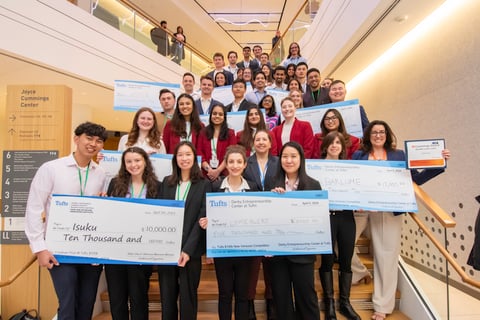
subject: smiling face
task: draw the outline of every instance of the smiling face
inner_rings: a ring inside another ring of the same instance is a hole
[[[229,176],[236,177],[237,177],[241,176],[243,172],[247,165],[245,160],[242,154],[238,153],[230,153],[227,158],[226,161],[226,169],[228,170]]]
[[[146,162],[144,158],[141,154],[134,152],[127,152],[124,157],[125,167],[132,177],[141,177],[143,174],[146,166]]]
[[[244,81],[247,82],[252,80],[252,73],[251,69],[247,68],[246,67],[243,71],[243,76],[242,76]]]
[[[297,66],[295,73],[296,78],[299,79],[304,79],[306,76],[307,70],[307,66],[303,65],[298,65],[300,66]]]
[[[320,88],[321,84],[321,78],[319,73],[315,71],[312,71],[308,74],[307,79],[308,84],[312,89],[313,90],[317,90]]]
[[[267,96],[263,98],[262,103],[262,107],[267,111],[271,109],[273,105],[273,98],[271,96]]]
[[[213,59],[214,65],[217,70],[222,68],[224,65],[224,60],[222,56],[215,56]]]
[[[222,86],[224,86],[226,83],[225,75],[222,73],[217,73],[215,77],[215,82],[217,87]]]
[[[248,122],[250,126],[256,127],[260,122],[260,117],[259,110],[256,108],[250,108],[248,112]]]
[[[339,138],[340,137],[335,137],[335,138],[331,144],[327,147],[327,159],[333,159],[338,160],[340,155],[342,151],[342,144]]]
[[[295,116],[295,112],[296,108],[294,102],[290,100],[283,100],[281,107],[281,111],[284,118],[287,120],[293,119]]]
[[[331,111],[327,113],[324,118],[324,124],[327,129],[329,132],[337,130],[339,126],[339,122],[340,124],[338,117]]]
[[[232,91],[235,98],[243,98],[245,94],[246,90],[245,84],[241,82],[237,82],[232,85]]]
[[[297,109],[302,107],[303,103],[303,98],[301,92],[298,90],[292,90],[289,95],[292,99],[294,102],[295,106]]]
[[[79,136],[74,136],[74,142],[76,146],[75,156],[79,156],[83,159],[87,159],[89,160],[95,156],[103,147],[104,145],[104,140],[97,136],[91,136],[84,133]]]
[[[225,116],[224,111],[222,107],[217,105],[212,108],[210,116],[211,118],[211,123],[215,126],[220,126],[225,120]]]
[[[144,111],[140,113],[138,117],[137,124],[140,130],[140,131],[144,131],[148,132],[149,130],[153,128],[154,124],[154,116],[148,111]]]
[[[270,137],[268,133],[264,131],[260,131],[255,134],[254,141],[254,146],[255,152],[259,154],[263,154],[268,153],[271,147],[271,142]]]
[[[285,173],[290,176],[298,174],[298,173],[300,166],[301,158],[299,153],[298,150],[290,146],[286,146],[283,150],[283,151],[281,155],[281,165]]]
[[[194,88],[195,82],[193,77],[189,75],[186,75],[183,77],[182,84],[184,88],[187,93],[193,92]]]
[[[175,156],[177,164],[178,167],[183,171],[189,170],[193,167],[194,163],[194,153],[192,149],[187,145],[183,145],[179,147]]]
[[[370,134],[370,141],[373,147],[376,148],[383,148],[385,144],[386,140],[386,130],[385,126],[378,124],[377,124],[372,127]]]
[[[258,90],[261,90],[265,88],[266,82],[265,75],[261,73],[257,73],[259,74],[256,74],[254,82],[255,86]]]
[[[188,120],[190,117],[193,111],[193,105],[192,100],[187,97],[181,97],[178,101],[178,106],[180,114],[181,114]]]
[[[237,62],[237,58],[238,58],[236,53],[230,53],[228,56],[228,60],[230,65],[235,65]]]
[[[340,83],[336,83],[332,85],[331,84],[329,92],[329,96],[332,102],[336,102],[345,101],[346,91],[344,84]]]
[[[295,80],[290,81],[288,85],[288,90],[290,91],[294,89],[299,90],[300,90],[300,86],[298,81],[294,79]]]
[[[201,89],[202,95],[209,96],[210,96],[213,90],[214,85],[212,80],[210,79],[202,79],[201,82]]]

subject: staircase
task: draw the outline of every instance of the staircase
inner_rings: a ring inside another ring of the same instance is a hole
[[[214,265],[204,263],[202,267],[202,275],[198,291],[199,309],[198,320],[209,320],[218,319],[217,312],[217,297],[218,293]],[[361,284],[352,286],[351,293],[351,303],[362,319],[370,319],[372,312],[372,304],[371,299],[373,288],[373,282],[369,284]],[[161,320],[161,314],[160,293],[158,279],[155,271],[151,276],[150,284],[149,299],[150,319]],[[260,270],[255,303],[257,318],[259,320],[266,320],[265,303],[263,298],[265,289],[263,279],[263,272]],[[370,240],[361,237],[357,243],[357,249],[360,253],[359,256],[368,269],[373,270],[373,260],[369,252]],[[109,308],[108,292],[104,291],[101,295],[102,304],[104,312],[94,318],[94,320],[111,320]],[[317,259],[315,277],[315,283],[319,299],[321,309],[324,307],[321,303],[322,291],[318,273],[319,259]],[[409,318],[396,309],[393,314],[388,316],[388,320],[408,320]],[[335,298],[338,302],[338,277],[334,275]],[[400,300],[400,292],[397,291],[397,308]],[[347,319],[338,313],[336,317],[340,320]],[[324,319],[322,311],[320,319]]]

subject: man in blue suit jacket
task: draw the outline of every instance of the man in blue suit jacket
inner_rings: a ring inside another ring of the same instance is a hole
[[[219,72],[223,72],[225,75],[226,81],[225,85],[230,85],[233,83],[234,77],[232,73],[224,69],[225,64],[224,61],[224,57],[222,53],[219,52],[215,53],[213,57],[213,61],[215,66],[215,70],[213,70],[206,75],[209,76],[213,79],[215,79],[215,75]]]
[[[195,100],[195,107],[199,114],[201,115],[205,114],[209,114],[212,107],[217,104],[224,105],[219,101],[212,99],[212,94],[214,86],[214,81],[210,76],[206,75],[201,77],[200,81],[200,85],[201,95],[200,99]]]

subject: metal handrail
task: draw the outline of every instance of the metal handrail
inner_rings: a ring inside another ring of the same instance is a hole
[[[435,237],[428,227],[425,226],[416,213],[409,213],[409,215],[415,222],[422,231],[445,258],[447,262],[451,265],[460,277],[463,282],[480,289],[480,282],[474,280],[470,277],[468,275],[446,249]],[[444,228],[452,228],[456,226],[456,223],[426,192],[414,183],[414,190],[417,198]]]

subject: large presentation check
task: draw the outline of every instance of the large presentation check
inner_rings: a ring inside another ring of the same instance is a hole
[[[392,161],[342,160],[338,161],[320,160],[307,160],[306,165],[307,173],[320,182],[322,189],[329,191],[330,209],[337,210],[365,210],[397,212],[418,212],[410,171],[405,168],[405,161]]]
[[[52,198],[47,227],[46,240],[48,249],[53,252],[59,262],[70,263],[147,264],[177,264],[181,250],[184,205],[184,201],[149,199],[139,199],[54,195]]]
[[[332,252],[328,198],[328,192],[320,191],[298,191],[281,194],[272,192],[212,193],[207,193],[207,215],[208,219],[207,236],[207,257],[230,257],[253,256],[323,254]]]

